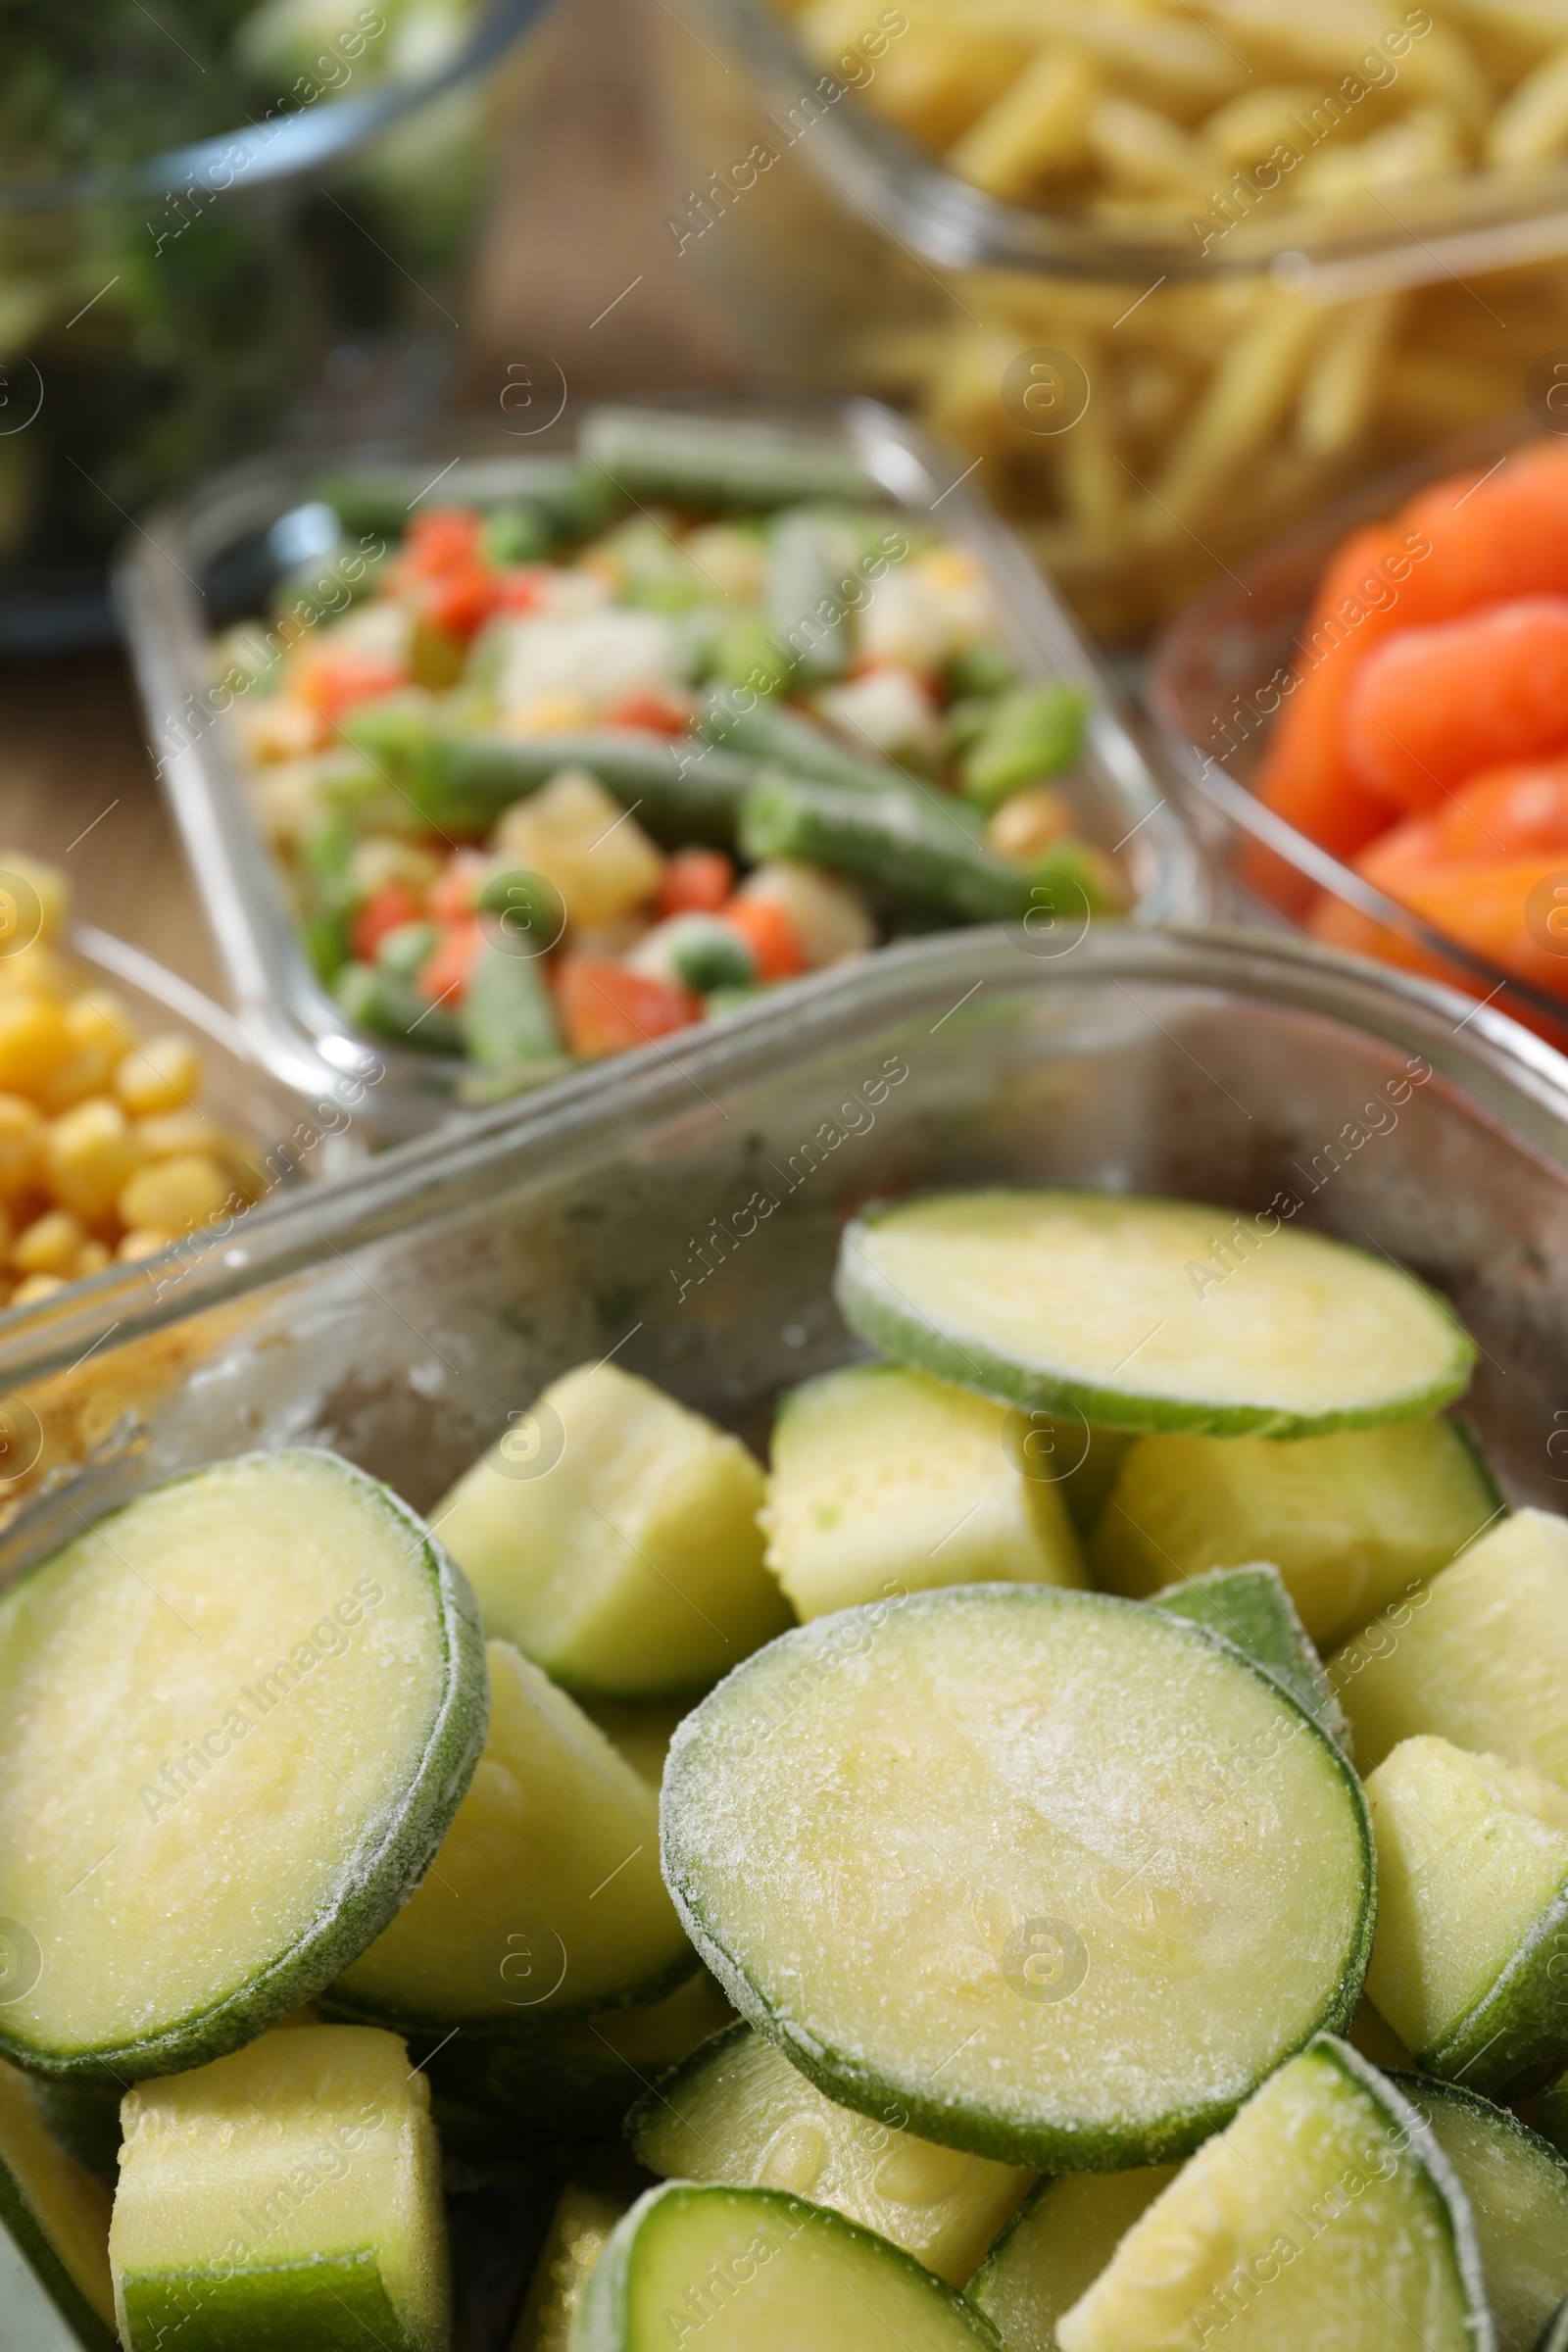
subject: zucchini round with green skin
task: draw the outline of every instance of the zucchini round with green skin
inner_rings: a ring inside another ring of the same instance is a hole
[[[1434,2132],[1393,2085],[1344,2043],[1323,2035],[1270,2079],[1234,2120],[1191,2160],[1126,2233],[1105,2271],[1056,2325],[1059,2352],[1160,2352],[1221,2340],[1230,2352],[1386,2352],[1412,2337],[1433,2352],[1498,2352],[1469,2202]]]
[[[1495,1756],[1476,1756],[1427,1736],[1401,1742],[1369,1777],[1367,1788],[1379,1857],[1380,1913],[1368,1982],[1369,1996],[1426,2072],[1498,2099],[1524,2094],[1557,2072],[1568,2054],[1568,1789]]]
[[[451,1824],[483,1748],[488,1704],[479,1626],[467,1585],[417,1518],[384,1488],[331,1453],[288,1449],[218,1462],[144,1494],[34,1568],[0,1597],[0,1911],[33,1980],[0,2007],[0,2047],[35,2071],[120,2082],[189,2067],[250,2039],[317,1992],[383,1930],[419,1881]]]
[[[1349,1728],[1319,1656],[1306,1634],[1277,1568],[1265,1561],[1191,1577],[1152,1595],[1151,1604],[1208,1627],[1238,1646],[1260,1670],[1272,1676],[1343,1747],[1349,1748]]]
[[[34,2087],[19,2071],[0,2061],[0,2219],[60,2312],[88,2352],[116,2352],[115,2310],[108,2248],[111,2208],[110,2190],[56,2144],[41,2114]]]
[[[742,2022],[713,2036],[645,2093],[625,2120],[625,2132],[641,2164],[659,2176],[760,2186],[806,2195],[889,2239],[956,2287],[965,2284],[985,2249],[1032,2184],[1031,2173],[935,2145],[825,2099],[771,2042]]]
[[[568,2352],[572,2325],[589,2276],[625,2207],[625,2203],[568,2183],[562,2191],[510,2342],[509,2352]]]
[[[446,2352],[452,2328],[445,2216],[440,2196],[438,2148],[423,2076],[411,2071],[401,2040],[371,2028],[324,2026],[275,2032],[209,2066],[135,2086],[124,2100],[125,2142],[109,2241],[121,2340],[126,2352],[155,2352],[175,2342],[182,2352],[229,2352],[238,2345],[291,2352],[331,2352],[371,2339],[387,2352]]]
[[[832,2099],[880,2117],[891,2101],[918,2136],[1037,2170],[1117,2170],[1185,2153],[1227,2118],[1283,2057],[1354,2012],[1372,1940],[1373,1850],[1363,1795],[1346,1756],[1283,1689],[1216,1635],[1147,1605],[1041,1585],[951,1588],[813,1621],[748,1661],[683,1722],[671,1746],[661,1806],[665,1876],[697,1947],[735,2004]]]
[[[1007,2352],[1057,2352],[1055,2324],[1109,2264],[1122,2237],[1177,2173],[1175,2166],[1156,2166],[1119,2173],[1067,2175],[1041,2181],[1004,2230],[965,2288],[970,2299],[993,2321]]]
[[[866,1210],[845,1230],[836,1281],[836,1298],[850,1328],[893,1358],[1010,1403],[1056,1412],[1072,1407],[1094,1425],[1227,1435],[1304,1436],[1430,1415],[1465,1390],[1477,1351],[1444,1301],[1398,1268],[1330,1238],[1276,1222],[1222,1280],[1210,1252],[1232,1241],[1233,1212],[1192,1201],[1061,1191],[982,1190],[933,1195]]]
[[[545,2024],[654,2000],[695,1972],[697,1963],[659,1874],[657,1801],[646,1782],[573,1702],[508,1642],[489,1642],[489,1738],[470,1786],[423,1882],[376,1940],[338,1978],[325,1998],[335,2013],[413,2032],[464,2029],[504,2037],[536,2034]]]
[[[991,2324],[967,2300],[892,2244],[829,2210],[769,2189],[673,2182],[645,2193],[618,2224],[588,2278],[570,2340],[575,2352],[801,2352],[801,2347],[898,2346],[905,2352],[1002,2352]]]
[[[1392,2078],[1397,2089],[1423,2119],[1448,2159],[1468,2199],[1475,2226],[1489,2304],[1496,2330],[1497,2352],[1532,2352],[1540,2331],[1568,2290],[1568,2161],[1509,2113],[1462,2087],[1411,2074]]]

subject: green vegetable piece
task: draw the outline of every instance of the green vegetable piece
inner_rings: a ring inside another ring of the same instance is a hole
[[[1538,2340],[1536,2352],[1568,2352],[1568,2297],[1565,2297]]]
[[[578,437],[581,459],[599,469],[625,495],[666,497],[694,507],[776,508],[808,498],[862,500],[875,489],[858,459],[839,440],[747,419],[667,415],[652,410],[605,407],[587,415]]]
[[[1389,2078],[1426,2125],[1454,2171],[1471,2208],[1498,2352],[1531,2352],[1568,2290],[1568,2163],[1539,2135],[1508,2113],[1466,2088],[1408,2073]]]
[[[794,710],[773,703],[748,709],[735,693],[711,692],[706,697],[701,728],[708,740],[788,773],[862,790],[885,791],[897,788],[901,772],[887,763],[876,763],[843,749],[819,724]]]
[[[527,868],[507,868],[487,876],[474,903],[479,913],[494,915],[506,943],[537,955],[549,952],[562,939],[567,919],[565,906],[559,888],[546,877]]]
[[[346,741],[383,770],[402,771],[434,736],[440,723],[440,707],[435,697],[416,687],[370,699],[347,712],[340,729]]]
[[[707,604],[713,594],[713,582],[676,537],[651,516],[637,515],[620,525],[602,542],[603,552],[619,565],[622,580],[621,601],[632,607],[677,614]]]
[[[819,518],[805,511],[787,511],[776,519],[771,535],[768,561],[767,611],[773,633],[791,657],[793,677],[800,682],[823,682],[842,676],[851,660],[852,647],[841,584],[841,566],[836,561],[830,534]]]
[[[1212,1571],[1177,1584],[1153,1595],[1151,1604],[1210,1628],[1232,1642],[1283,1687],[1331,1738],[1349,1749],[1349,1727],[1317,1652],[1306,1634],[1277,1568],[1266,1562]]]
[[[731,927],[713,916],[695,913],[673,919],[662,936],[670,976],[697,994],[707,995],[724,988],[750,988],[756,982],[756,961],[748,943]]]
[[[993,2321],[1008,2352],[1056,2352],[1055,2323],[1107,2267],[1122,2237],[1179,2170],[1169,2164],[1107,2174],[1068,2174],[1042,2180],[1003,2230],[965,2289],[971,2300]]]
[[[1564,2155],[1568,2157],[1568,2074],[1544,2093],[1541,2106],[1540,2121],[1543,2135]]]
[[[331,988],[344,966],[352,960],[352,949],[346,920],[342,914],[334,912],[308,916],[302,926],[305,947],[313,967],[320,979]]]
[[[481,550],[486,561],[495,565],[517,565],[537,561],[549,552],[557,534],[543,506],[523,499],[495,508],[483,520],[480,533]]]
[[[790,677],[791,664],[787,654],[779,645],[762,614],[747,612],[726,616],[718,630],[712,650],[712,667],[718,676],[731,684],[747,686],[760,696],[779,693]]]
[[[323,912],[346,913],[358,904],[361,895],[352,877],[352,858],[358,837],[355,827],[342,815],[332,814],[316,823],[302,836],[299,846],[300,869],[312,907]]]
[[[564,1059],[564,1049],[541,958],[536,955],[514,952],[505,946],[487,942],[475,961],[458,1021],[463,1045],[468,1056],[485,1067],[503,1069],[547,1059]]]
[[[568,2183],[559,2197],[508,2352],[567,2352],[572,2325],[588,2277],[625,2207],[625,2203]]]
[[[755,863],[775,857],[822,865],[859,880],[893,914],[950,923],[985,922],[1023,917],[1030,908],[1030,874],[993,856],[976,837],[974,809],[938,792],[918,793],[900,787],[870,792],[768,770],[744,798],[739,838],[743,854]]]
[[[704,1001],[708,1017],[715,1017],[744,1008],[770,993],[766,985],[754,983],[750,985],[718,988],[708,994]]]
[[[758,773],[758,762],[691,740],[681,743],[632,729],[606,729],[516,739],[479,732],[443,734],[427,741],[408,774],[409,795],[425,821],[449,834],[484,834],[514,801],[538,789],[568,766],[586,769],[628,808],[636,807],[638,824],[668,847],[700,842],[726,847],[733,845],[742,799]]]
[[[963,759],[962,775],[964,793],[985,808],[992,808],[1020,786],[1057,774],[1080,756],[1089,702],[1083,688],[1058,683],[1018,688],[1001,700],[987,728]]]
[[[994,642],[983,642],[958,650],[950,656],[945,668],[945,681],[950,695],[956,701],[969,697],[992,698],[1004,692],[1012,685],[1016,677],[1016,663],[1005,648]]]
[[[413,1046],[429,1053],[460,1054],[465,1049],[460,1021],[443,1005],[426,1004],[410,985],[376,966],[356,960],[342,966],[332,984],[334,997],[351,1021],[389,1042]]]
[[[116,2352],[114,2298],[108,2252],[111,2202],[109,2188],[57,2144],[45,2121],[41,2085],[0,2060],[0,2221],[86,2352]],[[37,2342],[20,2311],[10,2311],[7,2341]]]
[[[398,926],[383,936],[376,950],[375,961],[378,971],[400,982],[412,983],[443,938],[441,926],[433,922],[415,920]]]

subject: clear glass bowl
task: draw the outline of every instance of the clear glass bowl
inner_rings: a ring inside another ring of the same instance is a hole
[[[874,60],[862,34],[847,79],[808,56],[775,0],[694,0],[690,32],[659,4],[650,13],[662,44],[670,208],[664,225],[684,268],[704,277],[764,381],[841,381],[909,404],[924,423],[980,461],[991,499],[1022,522],[1037,556],[1098,636],[1136,642],[1212,578],[1361,478],[1520,404],[1533,368],[1568,355],[1568,172],[1480,172],[1402,185],[1348,216],[1264,200],[1203,249],[1188,228],[1131,235],[1079,215],[1000,202],[965,184],[856,93],[898,64],[895,34]]]
[[[1292,919],[1282,902],[1298,895],[1269,885],[1268,853],[1301,878],[1300,903],[1321,890],[1381,928],[1379,953],[1483,999],[1562,1046],[1568,1045],[1568,966],[1563,997],[1553,997],[1426,923],[1264,806],[1251,791],[1280,700],[1271,682],[1297,661],[1317,582],[1328,560],[1350,530],[1390,514],[1416,490],[1447,473],[1489,468],[1536,428],[1517,416],[1454,442],[1361,488],[1217,584],[1160,634],[1151,651],[1144,689],[1167,758],[1187,787],[1185,800],[1210,859],[1223,906],[1240,920],[1279,925]]]
[[[433,412],[452,363],[458,280],[487,190],[502,93],[548,0],[483,0],[422,58],[389,3],[343,13],[341,36],[300,42],[277,72],[299,68],[275,104],[215,136],[208,67],[143,11],[142,36],[158,65],[125,93],[126,130],[101,124],[90,144],[116,147],[114,163],[0,175],[0,303],[5,318],[0,387],[0,656],[109,641],[106,559],[127,518],[219,462],[274,439],[299,416],[378,411],[412,422]],[[139,109],[162,143],[138,153]]]
[[[1095,929],[1069,956],[1047,962],[982,932],[953,933],[897,950],[680,1044],[375,1159],[344,1182],[263,1206],[226,1243],[208,1246],[162,1300],[123,1272],[0,1327],[0,1407],[38,1452],[3,1494],[0,1582],[139,1489],[207,1459],[280,1443],[335,1446],[428,1509],[461,1468],[557,1373],[608,1351],[763,1447],[772,1399],[853,1350],[828,1287],[844,1216],[870,1195],[928,1184],[1025,1181],[1173,1192],[1250,1209],[1293,1188],[1371,1094],[1397,1073],[1412,1083],[1397,1124],[1349,1154],[1309,1194],[1301,1216],[1314,1227],[1389,1250],[1447,1293],[1483,1348],[1469,1410],[1514,1500],[1563,1505],[1561,1365],[1568,1347],[1568,1062],[1507,1021],[1424,984],[1374,974],[1287,938]],[[460,2278],[485,2278],[470,2315],[474,2352],[500,2352],[531,2239],[528,2189],[453,2202]],[[28,2352],[71,2352],[58,2324]]]
[[[315,1094],[326,1079],[359,1071],[372,1053],[314,973],[293,924],[283,880],[251,816],[236,741],[210,709],[212,630],[258,608],[294,543],[294,516],[309,517],[322,452],[272,453],[214,482],[126,540],[116,587],[157,761],[201,890],[244,1031],[261,1062],[283,1084]],[[1085,686],[1096,706],[1086,754],[1071,788],[1083,832],[1121,862],[1134,894],[1136,920],[1157,922],[1200,920],[1207,910],[1207,881],[1185,825],[1128,731],[1115,690],[1016,541],[955,475],[960,470],[901,418],[867,401],[792,409],[764,402],[740,403],[743,414],[804,422],[853,449],[893,506],[922,518],[936,505],[945,530],[979,556],[1023,675],[1070,679]],[[503,425],[445,431],[416,442],[330,452],[333,481],[358,473],[416,492],[444,474],[446,493],[458,501],[519,494],[574,449],[578,417],[569,408],[553,425],[520,439]],[[484,1092],[485,1076],[459,1059],[375,1045],[372,1056],[387,1072],[366,1103],[367,1122],[389,1140],[424,1132]]]

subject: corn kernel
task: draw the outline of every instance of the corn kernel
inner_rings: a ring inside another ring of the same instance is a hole
[[[43,1272],[27,1275],[17,1287],[8,1300],[10,1306],[20,1307],[41,1300],[63,1288],[67,1277]]]
[[[134,1129],[146,1157],[151,1160],[160,1160],[191,1152],[204,1152],[217,1158],[223,1153],[227,1141],[204,1112],[194,1108],[180,1108],[157,1113],[136,1119]]]
[[[103,1270],[111,1263],[111,1253],[105,1243],[90,1237],[81,1247],[73,1271],[74,1277],[78,1279]]]
[[[131,1262],[156,1254],[169,1247],[170,1238],[167,1234],[147,1228],[137,1228],[123,1234],[116,1250],[116,1258],[122,1262]]]
[[[55,1065],[36,1090],[41,1108],[53,1117],[95,1096],[104,1096],[112,1086],[116,1058],[124,1051],[117,1047],[112,1054],[99,1044],[79,1047]]]
[[[66,1007],[68,1028],[77,1048],[101,1043],[115,1059],[140,1043],[140,1030],[128,1006],[115,992],[106,989],[96,989],[74,995]]]
[[[0,1091],[34,1096],[55,1067],[72,1051],[63,1008],[46,998],[28,992],[0,998]]]
[[[86,1101],[54,1121],[48,1131],[43,1153],[43,1179],[59,1200],[85,1221],[94,1222],[106,1215],[142,1161],[141,1146],[118,1102],[102,1095]]]
[[[18,1236],[11,1250],[11,1263],[24,1275],[51,1274],[65,1277],[75,1261],[86,1236],[78,1219],[67,1209],[57,1208],[38,1217]]]
[[[8,956],[0,956],[0,989],[9,994],[34,994],[65,1003],[73,994],[67,963],[55,949],[41,939]]]
[[[24,886],[20,892],[12,890],[7,882],[0,880],[0,954],[13,937],[18,947],[29,946],[35,938],[46,943],[61,936],[69,909],[70,889],[64,874],[58,867],[20,852],[0,851],[0,876],[15,876]]]
[[[44,1136],[44,1121],[36,1105],[14,1094],[0,1094],[0,1196],[14,1196],[31,1185],[40,1161]]]
[[[126,1111],[137,1116],[188,1106],[201,1086],[201,1064],[192,1042],[182,1036],[167,1035],[150,1039],[139,1052],[124,1055],[115,1071],[115,1090]]]
[[[221,1214],[228,1198],[228,1182],[215,1161],[205,1153],[186,1153],[145,1167],[130,1179],[119,1196],[119,1213],[126,1228],[148,1228],[173,1238]]]

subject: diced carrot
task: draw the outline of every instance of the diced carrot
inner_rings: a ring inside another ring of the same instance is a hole
[[[537,564],[499,567],[494,575],[495,610],[513,612],[529,612],[538,610],[547,602],[551,583],[556,576],[555,567],[548,564]]]
[[[428,915],[437,922],[448,923],[459,921],[472,913],[478,892],[491,867],[491,860],[480,852],[467,848],[460,848],[453,855],[426,894]]]
[[[481,521],[473,511],[465,509],[432,509],[415,518],[399,549],[395,568],[401,580],[430,579],[477,559]]]
[[[481,924],[471,916],[446,926],[443,938],[421,967],[416,983],[418,994],[429,1003],[460,1004],[466,995],[475,962],[486,942]]]
[[[294,673],[293,690],[296,698],[333,724],[348,710],[362,703],[404,688],[410,682],[407,665],[386,656],[347,646],[334,647],[329,640],[312,648],[301,659]]]
[[[672,694],[646,692],[626,696],[607,710],[606,720],[609,725],[676,737],[684,735],[690,723],[691,706],[689,702]]]
[[[767,982],[799,974],[806,969],[806,955],[799,933],[783,906],[764,898],[734,898],[721,909],[723,920],[741,935],[753,951],[759,978]]]
[[[625,965],[610,959],[569,956],[559,966],[556,978],[558,1007],[570,1052],[584,1058],[600,1058],[631,1049],[689,1026],[703,1018],[702,1000],[689,991],[659,979],[631,972]]]
[[[420,612],[430,626],[463,643],[469,642],[496,607],[495,574],[479,562],[466,562],[452,565],[422,588],[419,598]]]
[[[656,903],[661,916],[692,911],[712,912],[723,906],[734,886],[734,864],[722,851],[701,848],[680,850],[670,857],[664,867]]]
[[[394,879],[384,884],[369,897],[354,915],[350,928],[350,938],[354,956],[362,961],[373,961],[382,938],[405,923],[421,919],[423,911],[419,899],[407,882]]]
[[[1342,736],[1348,765],[1357,782],[1400,808],[1421,809],[1485,766],[1568,749],[1568,598],[1537,597],[1492,607],[1458,619],[1398,633],[1359,662],[1343,708]]]

